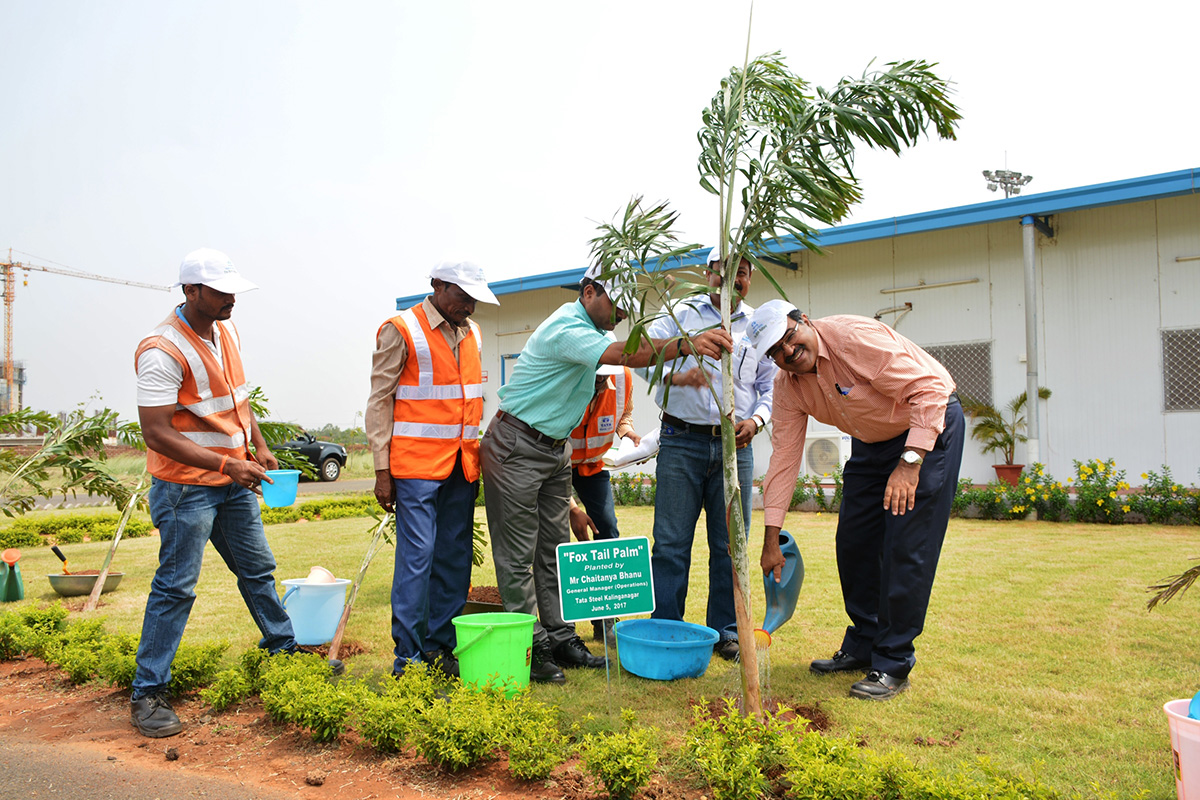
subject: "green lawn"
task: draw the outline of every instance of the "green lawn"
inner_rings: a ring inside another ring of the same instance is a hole
[[[997,767],[1027,775],[1036,772],[1059,789],[1132,796],[1145,788],[1153,798],[1174,796],[1164,701],[1191,695],[1200,685],[1195,645],[1200,639],[1199,594],[1186,595],[1148,614],[1145,586],[1182,570],[1200,551],[1200,529],[952,520],[910,690],[892,703],[865,703],[845,696],[854,675],[817,678],[806,670],[809,659],[829,656],[839,645],[844,624],[833,549],[835,515],[792,514],[788,522],[804,553],[807,577],[794,618],[773,637],[766,694],[798,704],[817,705],[831,717],[833,734],[859,734],[875,750],[901,750],[916,762],[944,769],[985,756]],[[704,678],[665,684],[614,674],[607,688],[604,672],[570,672],[566,687],[536,686],[536,697],[565,706],[575,720],[588,713],[606,717],[623,706],[636,709],[641,722],[661,727],[667,740],[677,742],[689,719],[688,701],[738,691],[737,667],[715,658]],[[353,577],[369,538],[369,518],[270,526],[267,533],[279,564],[277,579],[301,577],[316,563],[343,577]],[[257,635],[229,574],[211,549],[188,631],[191,640],[224,639],[231,643],[230,656],[257,643]],[[350,663],[352,674],[389,670],[391,549],[384,549],[369,572],[346,636],[370,648]],[[104,597],[109,630],[136,632],[155,563],[156,538],[123,541],[115,564],[128,573],[119,591]],[[43,575],[61,567],[47,548],[27,551],[21,562],[30,603],[54,598]],[[694,595],[688,619],[702,623],[707,554],[700,534],[693,564]],[[648,508],[622,508],[618,511],[624,536],[650,535],[653,511]],[[107,542],[66,546],[72,569],[99,568]],[[481,586],[495,583],[490,560],[473,578]],[[761,619],[761,584],[757,583],[757,618]],[[755,514],[755,540],[761,537],[760,518]],[[590,642],[590,626],[579,627]]]

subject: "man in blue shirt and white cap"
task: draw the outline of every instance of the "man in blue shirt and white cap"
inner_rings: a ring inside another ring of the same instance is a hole
[[[718,399],[723,395],[720,362],[690,357],[678,360],[666,367],[655,397],[663,412],[656,472],[656,493],[652,568],[656,608],[653,618],[682,621],[687,597],[692,547],[700,511],[705,511],[709,551],[709,587],[706,624],[721,635],[714,651],[729,661],[739,654],[724,495],[723,454]],[[733,373],[738,475],[746,531],[750,526],[753,467],[752,439],[771,418],[773,383],[777,368],[768,359],[756,360],[745,348],[734,354]],[[709,252],[707,275],[711,293],[690,297],[674,305],[673,318],[666,314],[648,325],[647,332],[650,337],[670,337],[720,327],[722,280],[719,251],[715,247]],[[734,280],[731,317],[732,337],[740,340],[754,309],[743,300],[751,285],[752,265],[742,258]]]

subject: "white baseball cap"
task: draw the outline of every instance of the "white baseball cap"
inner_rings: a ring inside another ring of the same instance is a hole
[[[796,307],[784,300],[774,299],[761,304],[755,311],[747,325],[744,337],[754,353],[755,360],[762,360],[769,349],[779,342],[787,330],[788,314],[796,310]]]
[[[180,265],[179,279],[172,288],[185,285],[205,285],[221,293],[236,294],[258,289],[257,285],[243,278],[238,272],[227,255],[211,248],[200,248],[189,253]]]
[[[723,261],[719,248],[720,247],[714,245],[710,248],[706,262],[706,267],[711,270],[714,263],[719,263]],[[743,260],[745,260],[752,272],[754,267],[753,262],[743,256]]]
[[[481,267],[471,261],[442,261],[433,266],[428,277],[432,279],[438,279],[458,286],[475,300],[491,304],[499,305],[499,301],[489,287]]]
[[[604,270],[599,263],[595,263],[586,270],[584,278],[591,280],[600,285],[613,303],[628,314],[632,312],[636,304],[636,298],[627,283],[614,276],[602,279],[599,277]]]

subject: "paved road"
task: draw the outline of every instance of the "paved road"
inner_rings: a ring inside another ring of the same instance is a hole
[[[188,773],[182,770],[149,769],[117,757],[110,760],[92,748],[61,743],[51,744],[7,741],[0,748],[0,800],[31,800],[35,798],[61,798],[67,800],[158,800],[165,798],[205,798],[209,800],[295,800],[296,792],[274,792],[255,786],[248,786],[235,779]]]
[[[366,478],[364,479],[345,479],[330,483],[318,481],[302,481],[298,488],[298,495],[324,495],[354,492],[370,492],[374,486],[374,479]],[[57,509],[66,509],[112,505],[107,498],[85,494],[75,496],[46,498],[39,498],[35,503],[35,510]]]

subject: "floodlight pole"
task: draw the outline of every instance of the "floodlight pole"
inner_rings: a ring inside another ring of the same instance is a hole
[[[1005,169],[995,171],[985,170],[981,173],[987,182],[987,189],[994,192],[1002,188],[1006,199],[1020,194],[1021,188],[1033,180],[1032,176]]]

